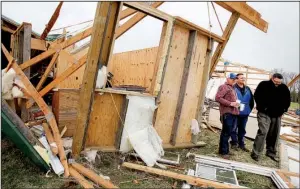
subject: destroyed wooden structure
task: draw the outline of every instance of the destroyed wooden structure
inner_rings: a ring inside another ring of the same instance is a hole
[[[267,80],[271,78],[272,74],[270,71],[268,71],[254,67],[238,63],[231,62],[226,60],[222,58],[220,58],[218,63],[216,66],[214,71],[212,75],[213,78],[226,78],[226,76],[230,73],[236,73],[236,74],[240,73],[244,74],[245,78],[245,82],[251,89],[255,89],[260,82],[264,80]]]
[[[31,99],[27,100],[26,107],[30,108],[35,102],[41,107],[52,130],[55,131],[54,138],[58,145],[58,153],[62,153],[56,125],[61,131],[66,125],[67,129],[65,136],[74,136],[73,147],[73,152],[76,156],[85,148],[92,147],[100,149],[118,150],[120,145],[120,139],[126,114],[127,105],[126,95],[141,96],[150,96],[156,98],[157,109],[153,121],[154,127],[163,141],[164,146],[192,146],[190,125],[191,119],[196,119],[201,123],[201,114],[206,85],[209,77],[215,68],[235,26],[239,17],[266,33],[268,24],[261,18],[260,14],[244,2],[215,2],[232,13],[222,36],[217,35],[180,17],[174,17],[155,8],[163,3],[159,2],[154,3],[150,6],[135,2],[100,2],[97,7],[95,19],[100,21],[94,22],[94,26],[66,39],[59,39],[52,42],[38,39],[39,47],[42,53],[22,62],[19,66],[13,62],[12,66],[27,86],[27,92],[31,95]],[[141,50],[112,54],[114,41],[148,15],[162,21],[163,23],[159,46]],[[50,62],[37,86],[33,86],[22,72],[48,58]],[[97,77],[98,68],[104,65],[108,66],[108,71],[114,75],[112,82],[113,88],[95,89],[95,81]],[[67,48],[90,36],[92,37],[89,47],[73,53]],[[53,102],[53,113],[42,100],[42,97],[54,89]],[[147,88],[143,92],[136,90],[131,91],[117,88],[123,85],[132,85]],[[46,85],[44,82],[56,62],[55,75],[53,81]],[[119,21],[132,15],[134,16],[119,26]],[[212,51],[214,41],[218,44],[214,53]],[[122,10],[123,5],[129,8]],[[31,47],[34,43],[30,39]],[[12,45],[17,41],[13,40]]]

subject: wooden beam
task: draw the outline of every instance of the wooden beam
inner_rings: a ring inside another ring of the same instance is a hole
[[[70,175],[75,178],[80,185],[84,188],[90,189],[88,188],[94,188],[93,184],[92,184],[88,181],[79,173],[71,166],[69,167]]]
[[[161,89],[162,88],[163,80],[165,73],[168,60],[171,43],[171,41],[173,34],[174,24],[174,20],[170,20],[172,21],[165,22],[163,26],[159,48],[159,49],[155,66],[155,69],[153,73],[153,79],[151,85],[151,94],[155,96],[158,96],[156,101],[159,101]]]
[[[59,52],[57,52],[52,58],[48,66],[40,80],[38,84],[37,85],[36,90],[39,91],[46,80],[54,65],[59,55]]]
[[[85,55],[78,61],[79,62],[74,64],[66,70],[60,75],[57,77],[50,83],[44,88],[40,91],[39,92],[40,96],[42,97],[46,94],[53,88],[61,82],[63,81],[69,76],[77,70],[86,63],[86,59],[87,55]],[[26,108],[30,108],[33,104],[34,102],[33,100],[29,100],[26,104]]]
[[[287,85],[289,87],[291,87],[299,78],[300,80],[300,74],[299,74],[291,80]]]
[[[8,32],[12,34],[16,31],[14,30],[13,30],[7,27],[2,25],[1,28],[1,30]]]
[[[46,41],[44,40],[37,39],[35,38],[31,38],[31,49],[45,51],[47,50],[46,45]]]
[[[51,150],[52,151],[54,155],[57,155],[58,154],[58,150],[57,146],[55,142],[52,134],[48,124],[46,123],[42,123],[43,128],[48,142],[50,146]]]
[[[219,43],[214,53],[211,61],[210,76],[211,76],[215,68],[218,63],[219,59],[221,56],[231,35],[232,32],[239,18],[240,14],[235,12],[236,13],[232,13],[232,14],[227,25],[223,34],[222,37],[225,38],[225,41],[222,43],[221,44]]]
[[[153,17],[163,21],[168,21],[172,19],[173,17],[170,15],[164,12],[154,8],[150,6],[147,6],[137,2],[124,2],[124,5],[128,7],[139,11]]]
[[[205,98],[206,91],[207,85],[209,78],[209,72],[211,64],[211,58],[213,49],[214,41],[213,39],[208,39],[208,43],[207,47],[208,47],[206,52],[205,61],[203,68],[202,76],[201,81],[201,88],[200,92],[199,97],[195,118],[198,122],[200,126],[202,122],[202,114],[203,106]],[[215,131],[213,129],[209,127],[213,132]]]
[[[62,141],[59,135],[59,132],[55,118],[53,114],[48,106],[43,99],[39,94],[21,69],[16,63],[6,49],[2,43],[2,49],[4,53],[8,60],[13,60],[12,68],[15,70],[17,77],[19,77],[23,83],[28,92],[30,90],[30,94],[34,99],[44,114],[52,130],[54,137],[56,143],[58,147],[58,151],[60,158],[60,160],[64,168],[65,173],[64,174],[65,177],[68,177],[69,175],[68,165],[62,144]]]
[[[47,36],[49,32],[50,32],[58,17],[62,6],[63,2],[60,2],[57,7],[55,11],[51,17],[42,34],[40,38],[40,39],[44,40]]]
[[[79,97],[77,119],[77,124],[73,138],[72,151],[76,158],[79,154],[83,148],[86,132],[89,121],[90,113],[92,106],[94,98],[95,82],[97,77],[98,71],[100,65],[107,65],[111,55],[115,36],[114,38],[115,29],[119,21],[119,13],[122,6],[122,2],[98,2],[93,28],[93,31],[91,39],[91,45],[88,54],[86,67],[84,72],[82,84]]]
[[[169,171],[155,168],[144,166],[132,163],[124,162],[121,167],[125,167],[131,169],[142,171],[148,173],[154,174],[166,177],[171,178],[178,180],[185,181],[189,184],[200,187],[208,188],[206,187],[223,188],[242,188],[239,186],[235,185],[225,184],[196,177],[188,175],[181,174],[174,172]]]
[[[268,23],[264,20],[262,19],[260,14],[245,2],[232,2],[216,1],[215,3],[229,11],[233,13],[236,12],[240,14],[241,19],[242,19],[250,24],[254,26],[260,30],[266,33],[268,29]]]
[[[27,61],[20,65],[20,68],[23,70],[43,60],[47,58],[56,53],[57,50],[55,49],[51,49],[49,50],[44,52]]]
[[[191,30],[196,30],[197,32],[214,39],[217,42],[221,43],[225,41],[225,38],[211,32],[195,24],[184,19],[180,17],[175,17],[175,23],[186,28],[187,28]]]
[[[190,66],[192,60],[193,52],[195,48],[196,47],[195,42],[197,38],[197,32],[195,31],[190,31],[189,38],[187,53],[185,61],[182,78],[181,77],[181,82],[179,94],[177,102],[176,109],[173,121],[173,125],[170,139],[170,143],[175,146],[176,140],[179,124],[179,122],[183,104],[186,91],[187,84]]]
[[[116,33],[116,39],[118,38],[131,28],[135,25],[141,20],[147,16],[148,15],[142,12],[140,12],[138,13],[123,24],[117,28]],[[157,2],[153,4],[152,7],[155,8],[162,4],[162,2]]]
[[[120,12],[120,20],[122,20],[136,13],[138,11],[130,8],[126,8],[126,9]],[[154,2],[151,6],[151,7],[156,8],[162,4],[164,3],[162,2]]]
[[[98,185],[99,185],[105,188],[119,188],[113,184],[109,181],[104,179],[94,172],[86,168],[80,164],[78,163],[72,163],[71,166],[80,173],[94,182]]]

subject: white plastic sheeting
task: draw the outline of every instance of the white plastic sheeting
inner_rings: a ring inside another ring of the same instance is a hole
[[[218,89],[220,85],[224,84],[226,80],[226,78],[213,78],[209,80],[207,86],[206,93],[205,97],[214,101],[215,101],[215,97]]]
[[[102,67],[99,71],[97,77],[96,83],[96,87],[97,89],[101,89],[101,88],[105,87],[105,85],[107,81],[107,68],[106,66],[102,66]]]
[[[157,107],[155,105],[155,99],[152,97],[127,96],[128,101],[129,99],[128,106],[122,136],[121,140],[120,151],[124,153],[128,152],[134,149],[144,162],[149,166],[153,166],[160,157],[164,155],[164,152],[162,146],[162,141],[156,131],[153,127],[152,122],[154,111]]]

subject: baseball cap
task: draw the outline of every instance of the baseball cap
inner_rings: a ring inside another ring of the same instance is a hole
[[[232,73],[231,72],[228,76],[228,78],[232,79],[236,79],[236,74]]]

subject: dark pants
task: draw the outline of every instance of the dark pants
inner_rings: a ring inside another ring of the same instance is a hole
[[[244,148],[245,146],[244,139],[246,132],[246,125],[248,120],[248,116],[246,116],[238,115],[237,118],[236,124],[234,126],[231,133],[231,145],[239,145],[239,147]]]
[[[278,139],[279,138],[281,123],[281,119],[280,117],[272,118],[265,114],[260,112],[259,111],[257,115],[258,123],[258,127],[259,127],[255,140],[254,139],[253,149],[252,153],[253,153],[258,156],[263,152],[265,142],[266,140],[266,145],[267,153],[275,157],[276,156]]]
[[[220,154],[224,155],[229,153],[229,139],[233,128],[236,123],[236,117],[238,116],[231,114],[227,113],[221,116],[222,127],[221,136],[220,134],[219,152]]]

